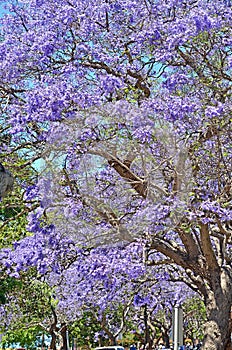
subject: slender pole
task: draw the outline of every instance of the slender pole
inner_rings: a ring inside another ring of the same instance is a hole
[[[66,336],[67,346],[67,350],[69,350],[69,336],[68,327],[66,330]]]
[[[174,308],[173,327],[173,338],[174,350],[179,350],[179,346],[183,345],[183,315],[182,308],[180,307],[176,307]]]
[[[176,306],[174,309],[174,350],[178,350],[179,346],[178,337],[179,330],[178,325],[179,327],[178,322],[178,309]]]

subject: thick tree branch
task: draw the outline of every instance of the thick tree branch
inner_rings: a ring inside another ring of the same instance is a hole
[[[115,157],[114,159],[112,159],[108,160],[108,162],[118,173],[121,177],[128,181],[138,194],[142,196],[144,198],[146,198],[147,194],[147,182],[133,173],[128,166]]]
[[[180,228],[177,228],[178,233],[181,240],[184,245],[189,257],[189,260],[196,262],[200,254],[200,250],[191,232],[186,232]]]
[[[207,268],[210,271],[208,272],[214,273],[219,270],[219,266],[214,252],[213,250],[212,243],[210,237],[208,224],[201,223],[200,226],[200,235],[202,251],[204,256],[206,260]]]

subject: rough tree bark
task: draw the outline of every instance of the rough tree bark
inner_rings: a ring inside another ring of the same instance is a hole
[[[222,268],[218,271],[212,271],[211,282],[211,288],[205,297],[205,302],[207,314],[207,320],[204,327],[204,331],[203,350],[232,350],[231,337],[231,314],[232,292],[232,286],[230,273],[225,269]]]
[[[69,346],[68,348],[68,340],[67,333],[68,329],[66,324],[64,323],[61,324],[60,332],[62,339],[62,345],[61,349],[64,350],[68,350]]]

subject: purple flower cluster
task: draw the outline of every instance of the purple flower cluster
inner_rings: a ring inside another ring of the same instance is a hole
[[[136,308],[147,304],[158,305],[159,296],[153,292],[158,287],[165,291],[169,280],[184,280],[206,293],[210,284],[208,272],[217,270],[212,264],[220,256],[222,266],[231,269],[230,238],[224,227],[231,222],[231,90],[231,20],[232,10],[230,1],[182,0],[152,1],[126,0],[106,1],[101,0],[71,1],[60,0],[17,2],[8,0],[8,13],[1,18],[0,69],[0,97],[4,100],[1,108],[4,120],[0,123],[10,135],[9,147],[4,144],[2,151],[9,158],[13,153],[31,160],[33,166],[34,159],[40,158],[42,166],[38,169],[38,177],[23,193],[28,204],[38,201],[39,207],[29,214],[26,237],[0,251],[1,268],[11,276],[18,277],[33,266],[55,287],[60,308],[71,320],[81,307],[96,307],[98,311],[124,301]],[[213,243],[210,250],[201,245],[201,234],[207,227],[209,238],[206,244]],[[227,235],[220,248],[213,242],[216,235]],[[172,300],[181,299],[180,293],[172,292]],[[147,248],[147,257],[143,252],[142,241]],[[75,306],[71,311],[70,303]]]

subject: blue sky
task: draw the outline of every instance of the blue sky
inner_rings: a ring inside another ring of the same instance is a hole
[[[1,2],[0,5],[0,17],[4,15],[4,13],[8,12],[4,9],[4,3],[7,3],[5,2]]]

